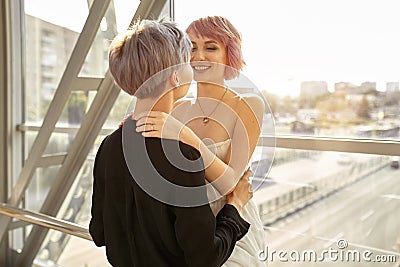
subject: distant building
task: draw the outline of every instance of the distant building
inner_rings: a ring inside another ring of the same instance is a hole
[[[41,119],[46,111],[49,103],[52,99],[60,81],[77,40],[79,36],[79,33],[58,25],[53,24],[33,16],[26,15],[26,24],[29,25],[29,29],[26,33],[26,88],[27,96],[26,100],[29,112],[28,117],[28,121],[36,121]],[[105,63],[106,55],[103,42],[100,40],[93,44],[80,72],[80,76],[100,76],[104,75],[107,65]]]
[[[301,108],[314,108],[316,104],[318,97],[328,94],[329,94],[327,83],[324,81],[305,81],[301,83],[300,88],[299,104]]]
[[[40,118],[40,109],[44,108],[44,101],[51,101],[65,67],[63,63],[67,61],[70,54],[79,35],[77,33],[70,30],[50,23],[26,14],[26,23],[30,30],[26,32],[26,91],[28,96],[27,100],[28,104],[32,101],[36,109],[29,109],[32,115],[31,119]]]
[[[363,82],[360,87],[360,89],[361,93],[365,93],[371,91],[376,91],[376,82]]]
[[[395,92],[399,92],[400,90],[399,82],[387,82],[386,85],[386,92],[389,93]]]
[[[376,82],[364,82],[359,86],[349,82],[337,82],[339,83],[335,83],[335,92],[343,92],[347,94],[362,94],[366,93],[370,91],[376,91]]]
[[[337,92],[353,93],[357,91],[358,90],[358,86],[352,83],[346,82],[336,82],[334,86],[334,91]]]

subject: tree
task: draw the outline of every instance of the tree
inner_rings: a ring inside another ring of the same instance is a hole
[[[370,115],[371,109],[369,105],[369,104],[366,94],[362,99],[359,105],[357,110],[357,114],[360,118],[369,119],[370,119]]]

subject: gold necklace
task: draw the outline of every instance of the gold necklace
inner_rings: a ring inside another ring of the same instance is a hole
[[[203,115],[203,119],[202,120],[204,125],[206,125],[209,121],[210,117],[216,110],[222,101],[222,100],[225,95],[227,91],[227,89],[225,86],[225,90],[223,94],[220,99],[219,99],[217,104],[212,111],[212,112],[207,115],[205,113],[200,103],[200,101],[197,101],[198,104]]]

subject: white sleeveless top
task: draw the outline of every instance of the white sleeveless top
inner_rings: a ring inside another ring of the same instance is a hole
[[[257,206],[252,198],[243,208],[240,214],[251,225],[247,234],[242,239],[237,242],[233,251],[229,259],[221,266],[230,267],[236,267],[240,266],[245,267],[263,267],[267,266],[267,261],[260,261],[258,257],[260,251],[266,249],[266,239],[265,234]],[[227,140],[210,145],[208,147],[219,159],[225,159],[232,140],[228,139]],[[226,202],[225,197],[221,197],[221,198],[210,203],[210,207],[215,215],[222,209]],[[210,195],[215,193],[209,191],[208,194]]]

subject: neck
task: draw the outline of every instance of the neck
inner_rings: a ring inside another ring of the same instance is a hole
[[[226,88],[223,82],[218,84],[212,83],[198,82],[197,85],[197,97],[201,97],[214,98],[218,99],[222,96],[221,95]]]
[[[174,103],[174,99],[172,90],[164,95],[158,98],[151,98],[137,99],[137,101],[133,112],[134,116],[135,117],[141,113],[145,112],[154,111],[160,111],[168,114],[172,111]]]

